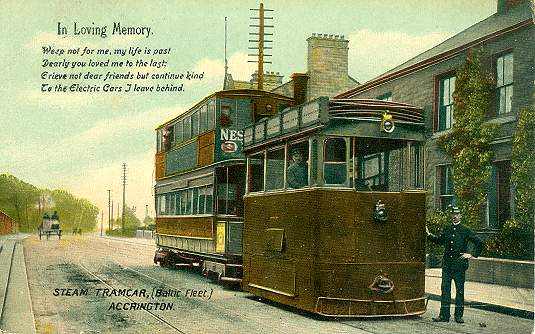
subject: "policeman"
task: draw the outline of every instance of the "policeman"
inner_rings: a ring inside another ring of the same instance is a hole
[[[468,259],[474,257],[478,257],[481,253],[484,247],[483,241],[468,227],[460,223],[461,217],[459,208],[455,207],[451,207],[452,219],[452,224],[445,227],[442,232],[437,236],[432,234],[426,229],[428,239],[436,244],[445,246],[445,250],[443,258],[442,271],[441,296],[441,307],[439,316],[432,320],[436,322],[448,322],[450,317],[451,289],[451,281],[454,280],[456,289],[454,318],[457,323],[464,323],[463,317],[464,309],[464,293],[465,273],[468,267]],[[473,242],[475,250],[471,253],[468,253],[468,242]]]

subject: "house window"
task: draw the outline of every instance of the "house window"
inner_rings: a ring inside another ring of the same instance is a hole
[[[437,166],[436,176],[438,193],[437,200],[437,209],[444,211],[448,208],[449,205],[454,205],[456,201],[454,193],[453,186],[452,170],[451,165],[443,165],[441,166]]]
[[[496,63],[496,78],[497,86],[496,91],[497,111],[498,115],[505,114],[511,112],[512,108],[513,86],[513,53],[507,53],[497,58]]]
[[[443,78],[439,81],[438,122],[438,131],[450,129],[453,123],[453,110],[454,108],[453,93],[455,89],[455,84],[456,76],[451,76]]]
[[[509,160],[495,162],[492,167],[492,177],[489,189],[488,200],[489,228],[498,228],[504,224],[512,215],[511,209],[513,205],[513,196],[511,186],[511,161]]]
[[[410,151],[410,181],[409,188],[423,188],[423,149],[419,143],[411,143],[409,147]]]

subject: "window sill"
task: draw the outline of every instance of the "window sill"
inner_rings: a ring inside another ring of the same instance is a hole
[[[497,116],[497,117],[487,121],[487,123],[492,124],[505,124],[513,122],[515,122],[517,119],[516,115],[511,113],[507,113],[509,114],[503,115]]]
[[[449,128],[449,129],[437,131],[433,133],[432,138],[432,139],[436,139],[452,132],[452,128]]]

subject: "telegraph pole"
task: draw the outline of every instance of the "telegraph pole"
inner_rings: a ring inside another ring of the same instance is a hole
[[[100,235],[102,238],[103,234],[103,210],[101,210],[101,222]]]
[[[112,211],[111,194],[111,190],[109,189],[107,190],[108,194],[108,229],[111,233],[111,227]]]
[[[273,47],[264,45],[267,43],[271,43],[273,40],[266,40],[264,36],[272,36],[273,33],[264,32],[266,28],[273,28],[274,26],[265,24],[265,20],[270,20],[274,18],[265,16],[265,12],[272,12],[273,10],[269,9],[265,9],[263,3],[260,3],[259,9],[250,9],[251,11],[258,12],[258,17],[250,17],[251,20],[258,20],[258,24],[254,24],[248,25],[252,28],[258,28],[258,32],[250,32],[249,35],[256,35],[259,37],[256,39],[250,39],[249,42],[257,43],[256,46],[249,47],[249,49],[255,50],[259,53],[255,54],[247,54],[250,56],[258,57],[257,60],[249,60],[248,62],[258,62],[258,90],[263,90],[263,64],[271,64],[270,60],[265,62],[264,57],[269,57],[273,55],[267,54],[264,51]]]
[[[125,206],[126,208],[125,199],[126,194],[125,190],[127,178],[126,176],[127,170],[127,164],[125,163],[123,163],[122,168],[122,184],[123,188],[122,197],[122,224],[121,228],[123,233],[124,233],[125,217]]]

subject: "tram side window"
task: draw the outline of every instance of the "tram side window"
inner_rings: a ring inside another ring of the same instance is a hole
[[[158,214],[161,215],[165,215],[166,203],[165,199],[166,199],[165,195],[159,195],[157,198],[158,203],[157,204],[158,210]]]
[[[182,193],[181,191],[177,191],[175,194],[175,215],[179,215],[180,214],[181,204],[181,197]]]
[[[298,142],[300,143],[289,144],[289,154],[287,158],[287,182],[288,188],[293,189],[298,189],[309,185],[308,180],[308,161],[309,151],[308,142]]]
[[[267,156],[266,165],[266,190],[273,190],[282,189],[284,186],[284,160],[285,158],[284,147],[279,149],[268,151]]]
[[[329,138],[325,140],[324,147],[324,179],[326,184],[338,185],[342,185],[346,183],[347,173],[346,150],[346,141],[342,138]]]
[[[199,133],[204,133],[207,129],[207,106],[205,105],[201,107],[200,112],[199,129]]]
[[[258,154],[252,155],[249,159],[249,191],[254,192],[263,191],[264,187],[264,156],[263,152]]]
[[[214,128],[215,112],[215,101],[211,100],[208,105],[207,122],[207,129],[210,130]]]
[[[183,139],[186,140],[190,139],[191,137],[191,121],[189,116],[183,119]]]
[[[213,190],[212,186],[205,186],[207,187],[203,187],[199,188],[198,193],[198,213],[201,214],[207,214],[212,213],[212,208],[213,202],[212,198]]]
[[[200,114],[199,110],[198,110],[194,112],[191,117],[192,127],[192,137],[194,137],[198,135],[199,133],[199,114]]]
[[[182,120],[179,120],[174,126],[175,143],[179,143],[183,140],[182,125]]]

